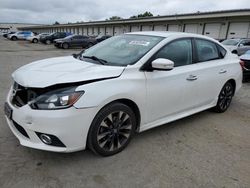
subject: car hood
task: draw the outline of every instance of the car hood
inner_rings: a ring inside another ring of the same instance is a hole
[[[239,58],[243,60],[250,60],[250,54],[244,54],[239,57]]]
[[[61,39],[55,39],[54,42],[63,42],[65,40]]]
[[[235,50],[236,48],[237,50],[237,46],[229,45],[224,45],[225,47],[231,51]]]
[[[46,59],[34,62],[26,65],[16,70],[12,75],[13,79],[19,84],[25,87],[42,88],[58,84],[79,82],[84,81],[89,81],[98,79],[102,79],[116,77],[120,76],[125,68],[125,67],[112,66],[102,65],[90,63],[76,59],[72,56],[68,56],[64,57],[59,57]]]

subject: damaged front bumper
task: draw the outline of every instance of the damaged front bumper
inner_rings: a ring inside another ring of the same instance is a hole
[[[21,145],[33,148],[50,151],[59,152],[71,152],[85,149],[87,140],[88,131],[92,121],[96,113],[96,108],[90,108],[78,109],[73,106],[69,108],[65,109],[57,110],[32,110],[28,104],[21,107],[18,107],[11,103],[12,93],[12,87],[7,97],[6,105],[8,105],[9,110],[6,110],[6,119],[9,126],[14,135],[17,137]],[[48,144],[41,139],[41,134],[44,134],[50,136],[52,140],[52,142]]]

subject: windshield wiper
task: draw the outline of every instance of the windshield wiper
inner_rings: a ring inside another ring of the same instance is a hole
[[[84,58],[88,58],[99,62],[100,64],[104,65],[108,63],[107,61],[99,58],[95,56],[81,56]]]

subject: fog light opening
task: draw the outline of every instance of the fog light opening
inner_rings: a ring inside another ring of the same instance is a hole
[[[42,141],[44,143],[48,145],[52,144],[52,140],[51,137],[45,134],[41,134],[40,137],[40,138]]]

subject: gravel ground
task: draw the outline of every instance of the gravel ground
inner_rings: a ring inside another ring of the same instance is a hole
[[[92,154],[89,150],[66,154],[41,151],[21,146],[8,127],[4,117],[3,110],[0,110],[0,188],[13,187],[21,188],[38,187],[110,187],[150,188],[154,187],[173,188],[194,188],[198,187],[211,188],[215,187],[224,188],[250,188],[250,83],[245,83],[240,91],[234,98],[231,106],[227,112],[221,114],[205,111],[187,118],[138,134],[124,151],[114,156],[105,158]],[[51,57],[68,55],[79,51],[82,49],[64,50],[57,50],[53,45],[49,46],[41,44],[32,44],[26,41],[10,41],[0,37],[0,104],[2,108],[9,88],[12,82],[11,73],[19,67],[32,61]]]

